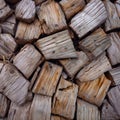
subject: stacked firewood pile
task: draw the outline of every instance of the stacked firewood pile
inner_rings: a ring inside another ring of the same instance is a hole
[[[120,53],[120,0],[113,1],[109,0],[55,0],[0,0],[0,120],[120,120]]]

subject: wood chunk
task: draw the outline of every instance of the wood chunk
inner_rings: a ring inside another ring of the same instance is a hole
[[[51,118],[51,120],[69,120],[64,118],[63,117],[52,115]]]
[[[110,64],[108,59],[104,53],[101,55],[90,63],[90,64],[86,66],[78,73],[76,77],[78,82],[81,82],[95,80],[96,79],[105,72],[111,69],[111,64]]]
[[[54,33],[63,29],[67,27],[67,26],[64,14],[62,10],[61,9],[61,8],[58,3],[53,0],[49,1],[47,1],[43,3],[40,7],[40,8],[37,13],[38,15],[38,17],[42,25],[43,30],[45,34],[49,34]]]
[[[30,44],[26,44],[21,50],[14,58],[13,60],[13,64],[24,74],[26,78],[29,78],[37,67],[42,61],[42,55],[36,50],[34,46]]]
[[[35,11],[36,13],[35,6],[35,2],[31,0],[21,0],[17,5],[15,11],[16,18],[20,20],[25,22],[30,23],[34,20],[35,16]]]
[[[61,79],[56,92],[53,100],[52,113],[58,115],[62,116],[69,119],[73,119],[74,118],[75,108],[76,98],[77,100],[78,86],[76,84],[69,82],[65,80],[61,77]]]
[[[62,71],[62,67],[59,66],[51,63],[49,62],[45,62],[45,63],[41,71],[35,84],[33,88],[33,93],[41,94],[49,96],[53,96],[53,95],[55,92],[55,90],[57,86],[57,84],[61,75]]]
[[[77,99],[77,119],[75,120],[100,120],[100,112],[98,108],[96,106],[84,101],[80,99]]]
[[[19,73],[15,67],[9,64],[5,64],[0,74],[0,92],[2,93],[10,99],[11,101],[17,103],[15,104],[19,104],[19,105],[24,103],[26,99],[28,92],[29,82]]]
[[[109,38],[105,32],[100,28],[95,31],[90,35],[81,41],[79,42],[80,46],[84,47],[83,48],[83,52],[84,50],[84,48],[88,50],[96,57],[100,55],[102,53],[109,47],[110,47],[111,43],[110,39]]]
[[[51,112],[51,97],[39,95],[35,95],[32,103],[29,116],[30,116],[30,119],[28,120],[50,120]]]
[[[116,7],[119,18],[120,18],[120,0],[116,0],[115,7]]]
[[[80,69],[86,65],[86,62],[87,64],[89,60],[87,56],[84,52],[80,51],[82,52],[77,52],[78,58],[74,59],[68,59],[60,60],[60,62],[64,67],[70,77],[74,77],[74,76]]]
[[[39,19],[35,19],[35,21],[33,23],[29,24],[23,22],[19,22],[16,33],[15,38],[19,40],[17,42],[21,44],[34,41],[35,40],[39,38],[39,37],[42,33],[41,25],[39,21],[37,20]]]
[[[34,0],[36,5],[40,5],[45,1],[47,0]]]
[[[66,31],[59,32],[55,34],[49,36],[38,40],[35,44],[40,51],[42,52],[46,59],[56,59],[71,58],[76,58],[77,56],[76,52],[74,47],[69,33],[68,30],[64,30]]]
[[[107,17],[107,13],[105,8],[104,5],[101,0],[91,0],[86,6],[82,12],[80,12],[72,18],[70,25],[71,28],[75,31],[79,38],[80,38],[86,35],[86,34],[102,24],[103,23],[104,23]]]
[[[67,18],[68,19],[70,19],[72,17],[81,10],[83,9],[85,5],[85,1],[83,0],[61,0],[60,3],[61,6],[63,10],[64,11]]]
[[[103,75],[101,76],[95,80],[92,81],[84,82],[79,83],[79,87],[78,96],[83,99],[89,102],[90,103],[94,104],[98,106],[100,106],[102,103],[106,95],[106,93],[108,90],[110,86],[111,82],[111,81],[106,78],[105,75]]]

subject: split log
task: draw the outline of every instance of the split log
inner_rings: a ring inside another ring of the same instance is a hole
[[[0,74],[0,92],[7,96],[11,101],[17,103],[15,104],[19,104],[19,105],[24,103],[26,99],[28,92],[29,82],[19,73],[15,67],[9,64],[5,64]]]
[[[40,5],[45,1],[47,0],[34,0],[36,5]]]
[[[26,44],[14,58],[13,60],[13,64],[24,74],[26,78],[29,78],[32,74],[34,71],[42,61],[43,59],[42,60],[42,55],[36,50],[34,46],[30,44]]]
[[[61,0],[60,3],[61,6],[68,20],[71,18],[77,13],[84,8],[85,4],[85,1],[83,0]]]
[[[62,10],[61,9],[61,8],[58,3],[53,0],[49,0],[51,1],[47,1],[42,4],[41,4],[40,8],[37,13],[38,15],[38,17],[42,25],[43,30],[45,34],[49,34],[54,33],[61,30],[66,28],[67,26],[64,14]]]
[[[16,18],[20,20],[25,22],[30,23],[34,20],[35,16],[35,11],[36,13],[35,6],[35,2],[31,0],[21,0],[17,5],[15,11]]]
[[[71,58],[76,58],[77,56],[75,49],[73,45],[72,40],[68,31],[69,30],[64,30],[66,31],[59,32],[55,34],[49,36],[38,40],[35,44],[40,51],[42,52],[46,59],[56,59]]]
[[[83,37],[84,36],[91,31],[102,24],[103,23],[104,23],[107,17],[107,13],[105,8],[104,5],[101,0],[91,0],[86,6],[82,12],[80,12],[72,18],[70,25],[71,28],[75,31],[79,38]]]
[[[84,101],[80,99],[77,99],[77,120],[100,120],[100,112],[98,108],[96,106]]]
[[[106,95],[111,83],[111,81],[106,78],[105,75],[103,75],[98,78],[98,79],[91,81],[79,83],[79,85],[78,96],[83,99],[89,102],[90,103],[94,104],[98,106],[100,106],[102,103]]]
[[[85,50],[83,49],[87,49],[89,51],[96,57],[100,55],[102,53],[109,47],[110,47],[111,43],[110,39],[109,38],[105,32],[100,28],[95,31],[90,35],[81,41],[79,42],[80,46],[80,47],[84,52]],[[83,48],[81,48],[82,45]]]
[[[35,95],[32,103],[29,116],[30,116],[29,120],[50,120],[51,114],[51,97],[39,95]]]
[[[63,117],[52,115],[51,118],[51,120],[69,120],[64,118]]]
[[[52,113],[58,115],[62,116],[69,119],[73,119],[74,118],[75,108],[76,98],[77,100],[78,86],[76,84],[69,82],[65,80],[61,77],[60,82],[58,86],[57,90],[53,99]]]
[[[49,96],[53,96],[53,95],[55,92],[58,82],[62,72],[62,67],[59,66],[51,63],[49,62],[45,62],[45,63],[41,71],[35,84],[33,88],[33,93],[35,93]]]
[[[89,60],[87,56],[84,52],[80,51],[82,52],[77,52],[77,54],[78,58],[74,59],[70,59],[60,60],[60,62],[63,66],[70,77],[74,77],[75,74],[83,67],[87,64]]]
[[[119,18],[120,18],[120,0],[116,0],[115,4],[115,8],[116,7]]]
[[[111,69],[111,64],[110,64],[108,59],[104,53],[98,57],[89,64],[82,69],[77,75],[77,77],[76,75],[77,82],[81,82],[95,80],[96,79],[105,72]]]
[[[116,29],[120,28],[120,19],[117,12],[115,5],[109,0],[105,0],[105,6],[107,11],[108,17],[105,23],[105,31],[108,32],[109,32]]]

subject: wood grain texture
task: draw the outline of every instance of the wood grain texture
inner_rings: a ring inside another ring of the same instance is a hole
[[[45,62],[44,66],[43,66],[41,71],[33,88],[33,93],[41,94],[50,96],[54,96],[53,95],[55,92],[55,90],[57,86],[58,82],[62,72],[62,67],[59,66],[49,62]]]
[[[55,34],[49,36],[38,40],[35,44],[38,49],[42,52],[46,59],[56,59],[71,58],[76,58],[77,56],[75,49],[73,45],[73,43],[69,33],[68,30],[64,30],[66,31],[59,32]]]
[[[104,53],[98,57],[89,64],[82,69],[77,75],[76,77],[77,81],[77,82],[81,82],[95,80],[96,79],[105,72],[111,69],[111,65],[108,59]]]
[[[51,120],[68,120],[70,119],[66,119],[62,117],[53,115],[51,116]]]
[[[13,60],[13,64],[24,74],[26,78],[29,78],[32,74],[34,71],[42,61],[42,56],[35,48],[32,44],[26,44],[14,58]]]
[[[115,8],[116,7],[119,18],[120,18],[120,0],[116,0],[115,4]]]
[[[43,30],[45,34],[49,34],[54,33],[63,29],[67,27],[67,26],[64,14],[62,10],[61,9],[61,8],[58,3],[53,0],[49,0],[51,1],[47,1],[42,4],[41,4],[40,8],[37,13],[38,15],[38,17],[42,25]]]
[[[0,74],[0,92],[2,93],[10,99],[11,101],[17,103],[15,104],[19,104],[19,105],[24,103],[26,99],[28,92],[29,82],[19,73],[15,67],[9,64],[5,64]]]
[[[94,31],[94,32],[84,39],[79,42],[80,46],[83,46],[84,47],[83,50],[84,51],[84,48],[90,51],[96,58],[98,56],[105,51],[109,46],[110,48],[111,43],[110,39],[107,34],[103,31],[104,30],[100,28]]]
[[[72,119],[74,118],[75,108],[76,98],[77,100],[78,86],[76,84],[69,82],[65,80],[61,77],[60,82],[58,86],[57,90],[53,99],[52,113],[55,114],[62,116],[68,119]]]
[[[2,61],[0,61],[0,73],[4,65],[4,62]]]
[[[83,9],[85,5],[85,1],[83,0],[61,0],[60,3],[61,6],[65,14],[67,19],[69,19],[79,12],[79,11]]]
[[[67,72],[70,77],[74,77],[75,74],[88,63],[89,60],[87,56],[84,52],[80,51],[81,52],[77,52],[77,54],[78,58],[72,59],[66,59],[60,60],[60,62],[63,66]]]
[[[105,8],[104,5],[101,0],[91,0],[85,7],[83,11],[78,13],[78,14],[73,17],[70,24],[70,27],[75,31],[79,38],[80,38],[86,35],[86,34],[102,24],[103,23],[104,23],[107,17],[107,13]]]
[[[51,114],[51,97],[39,95],[35,95],[32,103],[29,116],[30,116],[29,120],[50,120]]]
[[[40,5],[45,1],[47,0],[34,0],[36,5]]]
[[[77,99],[77,119],[75,120],[100,120],[100,112],[98,108],[96,106],[84,101],[80,99]]]
[[[106,78],[105,75],[103,75],[98,78],[98,79],[91,81],[79,83],[79,85],[78,96],[83,99],[89,102],[90,103],[94,104],[98,106],[100,106],[102,103],[106,95],[111,83],[111,81]]]

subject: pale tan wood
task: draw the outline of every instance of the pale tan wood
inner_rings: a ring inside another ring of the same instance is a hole
[[[60,60],[60,62],[63,66],[70,77],[74,77],[75,74],[88,63],[89,60],[87,56],[84,52],[80,51],[81,52],[77,52],[77,54],[78,58],[74,59],[68,59]]]
[[[81,82],[95,80],[96,79],[105,72],[110,70],[111,69],[111,65],[108,59],[104,53],[98,57],[89,64],[82,69],[77,75],[76,78],[78,82]]]
[[[41,71],[33,88],[33,93],[41,94],[50,96],[54,96],[53,95],[55,92],[55,90],[57,86],[58,82],[62,72],[62,67],[59,66],[49,62],[45,62],[44,66],[43,66]]]
[[[116,7],[119,18],[120,18],[120,0],[116,0],[115,4],[115,8]]]
[[[62,116],[68,119],[72,119],[74,118],[75,108],[76,101],[77,97],[78,90],[78,86],[75,84],[65,80],[61,77],[60,82],[58,86],[57,90],[53,99],[52,113],[55,114]]]
[[[38,67],[39,63],[40,65],[41,63],[43,59],[42,60],[42,55],[38,52],[32,44],[26,44],[14,58],[13,60],[13,64],[24,74],[26,78],[29,78],[37,67]]]
[[[55,34],[49,36],[38,40],[35,44],[38,49],[42,52],[46,59],[56,59],[71,58],[76,58],[77,56],[75,49],[73,45],[73,43],[69,33],[68,30],[64,30],[66,31],[59,32]]]
[[[68,120],[70,119],[66,119],[62,117],[53,115],[51,116],[51,120]]]
[[[17,70],[13,65],[9,64],[5,64],[0,74],[0,92],[4,94],[6,96],[13,102],[15,102],[16,104],[20,104],[19,105],[24,103],[26,99],[28,92],[29,83]]]
[[[103,101],[110,86],[111,82],[111,81],[106,78],[105,75],[103,75],[98,78],[92,81],[84,82],[79,83],[79,87],[78,96],[83,99],[89,102],[98,106],[99,106],[101,105]]]
[[[84,101],[80,99],[77,99],[77,119],[75,120],[100,120],[100,112],[98,108],[94,105]]]
[[[31,0],[21,0],[17,5],[15,11],[16,18],[20,20],[25,22],[30,23],[34,20],[35,16],[35,11],[36,13],[35,6],[35,2]]]
[[[40,8],[37,13],[38,15],[38,17],[42,25],[43,30],[45,34],[50,34],[61,30],[67,27],[67,26],[64,14],[62,10],[61,9],[61,8],[58,3],[53,0],[48,0],[50,1],[47,1],[42,4],[41,4]]]
[[[29,120],[50,120],[51,114],[51,97],[39,95],[35,95],[32,103],[29,116]]]
[[[83,0],[61,0],[60,2],[60,6],[61,5],[63,10],[65,14],[67,19],[69,19],[75,15],[77,13],[84,8],[85,4],[85,1]]]
[[[79,42],[80,46],[83,46],[83,50],[84,52],[84,48],[88,50],[96,57],[100,55],[102,53],[109,47],[110,47],[111,43],[110,39],[107,34],[103,31],[104,30],[100,28],[94,31],[94,32],[84,39]]]
[[[102,24],[103,23],[104,23],[107,17],[107,13],[105,8],[104,5],[101,0],[92,0],[85,6],[84,10],[83,10],[73,17],[70,23],[70,27],[75,31],[79,38],[80,38],[86,35],[86,34]]]

